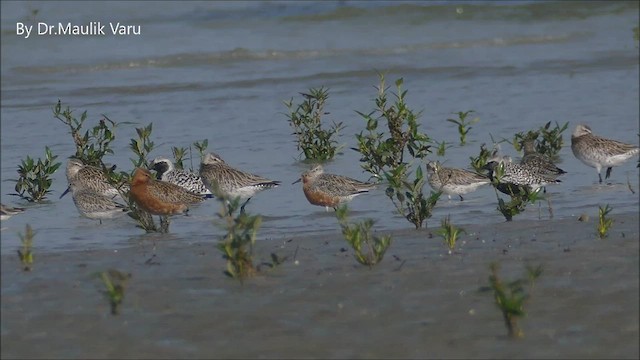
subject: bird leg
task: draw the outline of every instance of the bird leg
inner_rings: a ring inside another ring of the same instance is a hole
[[[170,221],[168,216],[166,215],[161,215],[160,218],[160,232],[163,233],[168,233],[169,225]]]
[[[608,167],[606,171],[606,173],[605,180],[609,178],[612,170],[612,167]]]
[[[240,209],[240,213],[243,214],[245,211],[245,205],[248,203],[251,198],[248,198],[243,204]]]
[[[459,195],[460,199],[460,201],[464,201],[464,200],[462,196],[463,195]]]
[[[602,178],[600,173],[598,173],[599,177],[599,183],[602,184]]]

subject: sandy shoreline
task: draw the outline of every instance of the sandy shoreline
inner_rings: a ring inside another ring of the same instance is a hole
[[[247,281],[243,286],[222,274],[225,264],[214,244],[216,240],[191,241],[172,234],[171,240],[157,239],[154,252],[151,241],[130,248],[45,254],[36,254],[34,271],[24,274],[15,253],[2,255],[2,358],[432,358],[436,357],[513,358],[550,357],[639,358],[639,219],[637,214],[614,215],[615,222],[608,239],[596,239],[594,219],[587,223],[571,219],[463,226],[468,233],[460,238],[460,251],[449,256],[439,236],[428,237],[434,229],[415,231],[409,228],[392,232],[395,239],[383,262],[370,270],[356,263],[348,246],[337,232],[329,236],[290,237],[258,241],[255,259],[267,261],[271,252],[290,259],[276,269]],[[491,294],[477,291],[488,283],[488,264],[498,260],[504,280],[522,276],[526,262],[545,266],[528,308],[528,315],[521,323],[526,338],[519,341],[510,341]],[[111,268],[132,273],[120,316],[111,316],[99,281],[91,274]]]

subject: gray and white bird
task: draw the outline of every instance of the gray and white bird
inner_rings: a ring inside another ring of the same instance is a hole
[[[121,195],[116,188],[108,182],[107,177],[102,169],[90,165],[86,165],[80,160],[76,158],[69,158],[66,169],[66,175],[69,186],[60,197],[61,198],[71,191],[71,184],[74,184],[77,190],[82,189],[87,189],[95,193],[112,198]],[[127,192],[129,187],[126,183],[122,187],[122,192]]]
[[[194,194],[204,195],[209,198],[212,197],[212,193],[204,184],[201,177],[197,174],[183,170],[176,169],[172,161],[166,158],[160,157],[156,157],[151,163],[149,168],[156,171],[157,176],[157,180],[168,182],[177,185]]]
[[[436,191],[441,191],[447,195],[450,200],[452,195],[458,195],[461,201],[464,200],[462,195],[476,190],[481,186],[492,182],[487,176],[463,169],[444,167],[437,161],[427,163],[426,167],[428,175],[427,179],[431,187]]]
[[[76,183],[71,183],[70,186],[73,201],[79,213],[84,217],[91,219],[99,220],[101,224],[103,219],[113,219],[123,215],[128,211],[128,207],[113,200],[112,197],[103,195],[95,192],[91,189],[79,187]]]
[[[281,181],[276,181],[236,169],[230,166],[218,155],[214,153],[209,153],[205,155],[201,164],[199,173],[206,187],[215,195],[220,194],[232,199],[238,197],[246,200],[241,207],[241,211],[244,211],[244,207],[254,195],[266,189],[277,187]]]
[[[601,170],[603,167],[607,169],[606,172],[605,180],[609,178],[613,167],[621,164],[632,157],[637,156],[640,152],[640,148],[637,146],[593,135],[591,128],[587,125],[582,124],[578,124],[573,133],[571,139],[571,146],[574,156],[588,166],[593,167],[597,170],[599,178],[599,183],[602,183]]]

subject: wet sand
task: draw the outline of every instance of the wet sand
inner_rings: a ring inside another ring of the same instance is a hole
[[[594,218],[586,223],[571,219],[544,221],[519,221],[481,226],[469,225],[459,241],[459,250],[449,256],[440,236],[430,236],[435,229],[416,231],[409,228],[393,232],[394,241],[383,262],[371,269],[358,264],[337,229],[322,236],[261,239],[256,246],[256,259],[267,261],[271,252],[290,258],[279,267],[240,284],[222,273],[226,265],[215,245],[217,238],[185,239],[178,234],[146,235],[144,241],[130,248],[39,254],[36,246],[33,272],[23,272],[16,254],[2,254],[2,358],[452,358],[639,358],[639,219],[637,214],[617,215],[608,239],[596,238]],[[524,276],[525,264],[545,266],[520,324],[526,336],[520,340],[510,340],[491,293],[478,291],[488,284],[489,263],[499,261],[503,280]],[[131,273],[120,315],[112,316],[100,281],[91,274],[111,268]],[[439,220],[430,218],[430,226],[435,227]]]

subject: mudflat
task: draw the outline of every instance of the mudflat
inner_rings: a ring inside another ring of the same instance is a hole
[[[430,228],[418,231],[410,229],[392,231],[393,243],[381,263],[371,268],[359,265],[338,230],[312,236],[295,236],[258,240],[255,249],[255,262],[269,261],[271,252],[288,259],[274,270],[262,265],[260,274],[241,283],[224,275],[225,261],[215,246],[217,238],[181,238],[179,234],[145,236],[143,241],[129,248],[39,253],[36,240],[34,270],[24,273],[16,253],[2,254],[2,295],[1,358],[395,358],[639,358],[639,215],[635,214],[612,215],[615,221],[607,239],[597,239],[594,221],[580,222],[574,218],[462,226],[465,230],[454,253],[449,254],[441,238],[435,234],[436,220],[430,219]],[[525,276],[525,264],[544,266],[525,310],[528,315],[519,322],[525,337],[518,340],[510,339],[491,292],[478,291],[488,284],[490,262],[500,263],[500,277],[506,281]],[[112,316],[101,280],[94,275],[109,268],[130,273],[120,314]]]

